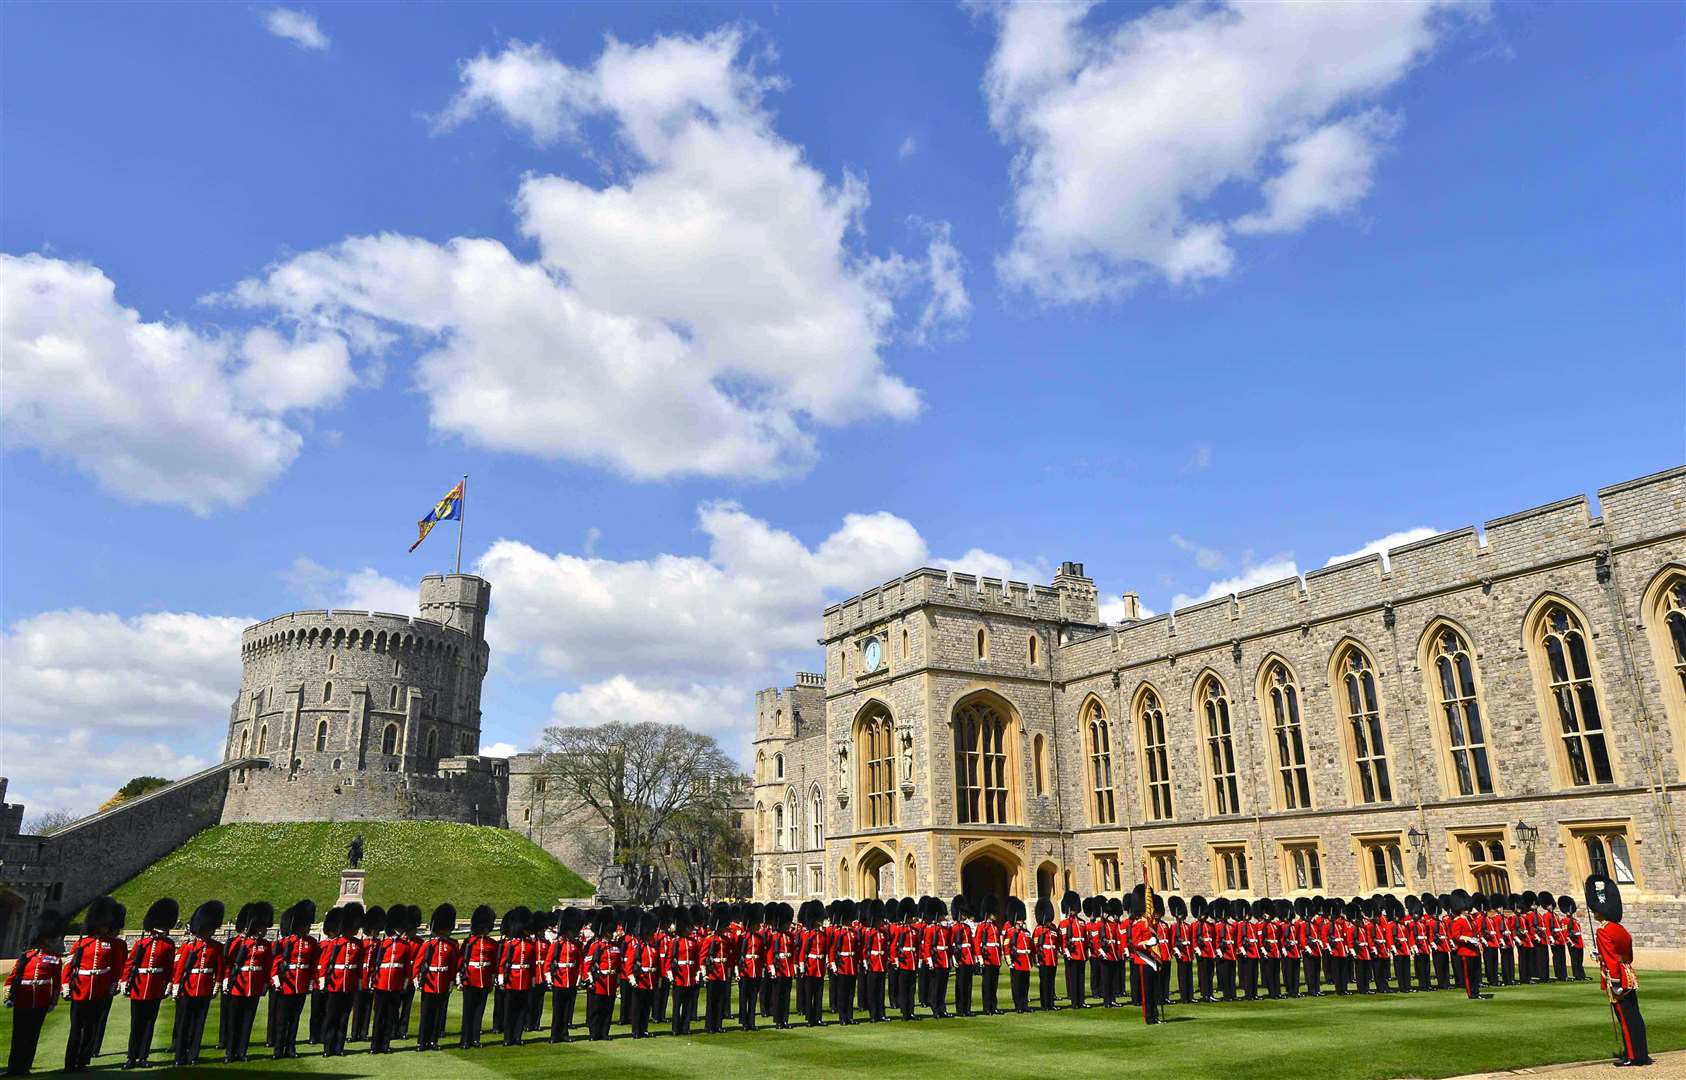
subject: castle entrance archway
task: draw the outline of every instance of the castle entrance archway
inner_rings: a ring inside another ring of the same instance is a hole
[[[884,849],[874,846],[862,855],[858,863],[858,877],[859,881],[858,896],[863,899],[873,899],[894,895],[894,861]]]
[[[966,859],[961,868],[960,876],[961,892],[976,905],[986,896],[993,895],[1000,899],[1020,893],[1019,873],[1020,869],[1019,860],[1001,848],[992,846],[978,851]]]

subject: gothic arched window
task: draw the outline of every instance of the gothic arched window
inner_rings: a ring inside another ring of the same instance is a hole
[[[960,824],[996,824],[1009,822],[1012,802],[1009,781],[1009,730],[1013,725],[991,704],[975,700],[961,705],[954,714],[953,727],[957,817]]]
[[[1212,810],[1216,814],[1234,814],[1240,812],[1239,790],[1233,739],[1230,699],[1222,682],[1214,675],[1209,674],[1202,682],[1197,697],[1197,705],[1202,718],[1206,748],[1206,759],[1211,787]]]
[[[399,729],[396,724],[388,724],[384,730],[382,738],[382,753],[388,755],[396,754]]]
[[[1338,684],[1337,694],[1344,716],[1355,800],[1364,803],[1392,801],[1391,782],[1386,752],[1380,696],[1373,664],[1365,651],[1355,644],[1348,644],[1338,655],[1335,667]]]
[[[1137,708],[1137,725],[1141,733],[1142,773],[1146,789],[1143,803],[1150,820],[1170,820],[1173,815],[1172,792],[1164,711],[1156,692],[1151,688],[1144,688],[1138,697]]]
[[[1291,669],[1280,660],[1274,660],[1264,670],[1260,696],[1266,707],[1277,774],[1276,792],[1281,810],[1310,809],[1311,797],[1302,723],[1300,690]]]
[[[865,714],[859,723],[856,739],[856,760],[861,771],[861,826],[869,828],[885,827],[895,824],[896,753],[893,724],[890,714],[880,707]]]
[[[1088,762],[1089,788],[1089,804],[1092,824],[1107,825],[1116,823],[1116,813],[1112,766],[1111,732],[1109,722],[1099,702],[1092,699],[1085,705],[1083,723]]]
[[[1551,601],[1537,611],[1529,638],[1536,665],[1553,714],[1547,722],[1557,729],[1557,759],[1562,777],[1572,786],[1612,783],[1614,778],[1589,640],[1580,617],[1563,602]]]
[[[1492,793],[1494,789],[1474,659],[1468,643],[1457,629],[1441,622],[1431,632],[1427,647],[1431,700],[1438,701],[1440,708],[1440,726],[1437,734],[1444,746],[1443,763],[1449,794],[1465,796]]]

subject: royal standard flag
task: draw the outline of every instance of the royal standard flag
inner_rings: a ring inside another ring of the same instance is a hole
[[[429,514],[418,522],[419,537],[409,550],[413,552],[439,522],[450,520],[460,520],[462,512],[462,503],[464,492],[464,481],[459,481],[444,498],[439,501]]]

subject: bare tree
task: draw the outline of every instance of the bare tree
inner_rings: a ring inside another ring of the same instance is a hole
[[[81,820],[80,816],[65,810],[50,810],[35,816],[26,824],[23,832],[34,835],[49,835]]]
[[[593,728],[550,727],[543,733],[541,774],[601,820],[613,843],[612,862],[621,866],[635,899],[648,904],[664,894],[682,890],[695,897],[703,894],[691,871],[693,843],[719,830],[715,822],[736,823],[730,800],[742,781],[737,768],[712,736],[670,724],[613,722]]]

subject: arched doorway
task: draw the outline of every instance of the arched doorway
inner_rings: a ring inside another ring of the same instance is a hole
[[[874,899],[894,894],[894,864],[890,855],[883,848],[873,847],[862,855],[857,866],[859,885],[858,894],[861,899]]]
[[[1017,895],[1020,891],[1018,858],[997,847],[991,846],[975,852],[964,861],[960,869],[960,892],[976,904],[989,894],[1004,900],[1008,895]]]
[[[1051,898],[1055,891],[1057,871],[1053,862],[1045,862],[1037,869],[1037,898]]]

